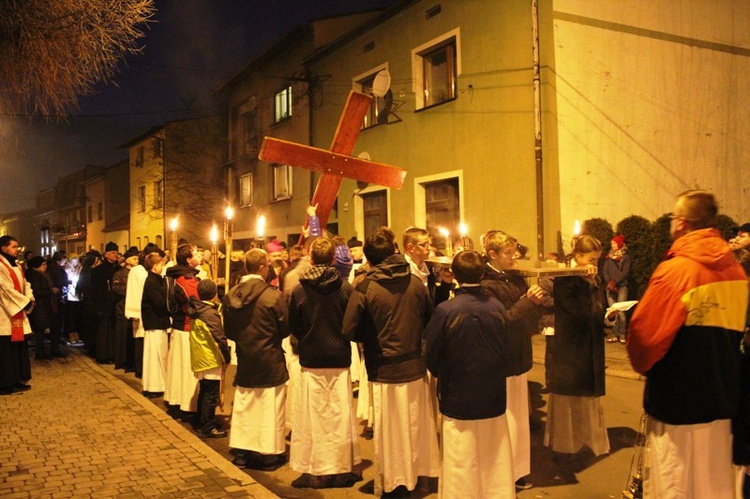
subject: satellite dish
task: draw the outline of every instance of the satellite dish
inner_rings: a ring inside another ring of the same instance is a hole
[[[357,156],[357,157],[364,160],[368,161],[372,160],[368,152],[364,151]],[[366,188],[369,184],[366,182],[359,180],[357,180],[357,186],[358,190],[361,190]]]
[[[385,68],[377,73],[373,81],[372,88],[372,92],[374,96],[379,97],[383,97],[389,89],[391,80],[390,73]]]

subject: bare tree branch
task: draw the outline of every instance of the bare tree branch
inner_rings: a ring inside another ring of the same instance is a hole
[[[112,81],[117,65],[126,54],[139,52],[141,48],[136,42],[144,35],[142,28],[156,12],[152,0],[0,0],[0,112],[21,114],[31,113],[64,117],[69,110],[77,107],[79,96],[90,94],[97,83]]]

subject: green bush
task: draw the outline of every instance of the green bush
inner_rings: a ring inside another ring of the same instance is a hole
[[[652,250],[653,232],[653,226],[651,222],[642,216],[632,215],[625,218],[618,223],[616,232],[625,236],[625,240],[631,260],[631,270],[629,292],[631,298],[640,298],[645,290],[653,268]]]
[[[726,215],[721,214],[717,216],[717,229],[721,232],[722,236],[726,241],[734,237],[735,233],[734,232],[738,225],[732,218]]]
[[[607,252],[610,246],[610,242],[614,235],[614,231],[610,222],[601,218],[592,218],[583,222],[581,233],[591,235],[597,238],[603,246],[603,252]]]

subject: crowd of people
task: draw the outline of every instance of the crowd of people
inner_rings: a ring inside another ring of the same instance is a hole
[[[514,497],[517,491],[532,487],[528,373],[532,366],[532,335],[542,332],[547,336],[546,371],[549,399],[543,444],[559,455],[574,455],[586,447],[597,457],[611,450],[600,398],[605,395],[605,341],[626,342],[634,368],[647,377],[643,407],[648,417],[645,497],[729,497],[736,489],[733,462],[750,466],[750,385],[750,360],[741,355],[742,333],[747,330],[750,224],[743,225],[728,244],[716,229],[717,204],[710,192],[692,190],[679,196],[671,217],[672,249],[655,272],[631,320],[610,305],[627,300],[630,262],[623,236],[617,235],[605,246],[590,234],[577,237],[569,259],[583,271],[530,284],[513,269],[525,249],[512,235],[497,229],[483,232],[477,250],[460,246],[449,267],[427,262],[438,253],[433,236],[423,228],[410,227],[400,237],[384,226],[363,240],[324,236],[311,206],[303,244],[287,248],[276,240],[237,257],[226,294],[221,293],[219,270],[206,265],[203,249],[184,241],[171,259],[154,244],[119,255],[115,244],[107,244],[104,254],[88,253],[80,264],[57,253],[51,260],[28,257],[24,273],[15,238],[0,236],[0,389],[4,395],[30,389],[31,370],[26,335],[33,333],[37,359],[65,354],[61,334],[72,344],[80,337],[87,351],[98,361],[136,373],[145,396],[161,398],[192,420],[196,432],[203,438],[229,438],[236,466],[270,471],[286,463],[301,475],[291,483],[298,488],[350,487],[362,478],[357,419],[365,420],[365,436],[374,439],[375,495],[408,496],[417,486],[418,477],[438,477],[440,497]],[[230,427],[226,429],[216,414],[229,364],[236,364]],[[353,380],[358,380],[358,398],[353,399]]]

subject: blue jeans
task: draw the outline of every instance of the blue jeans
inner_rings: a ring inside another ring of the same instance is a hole
[[[623,338],[626,336],[627,326],[626,312],[618,312],[617,315],[613,332],[618,338]],[[609,306],[617,302],[626,301],[628,297],[628,286],[622,286],[617,289],[616,295],[607,291],[607,301]]]

